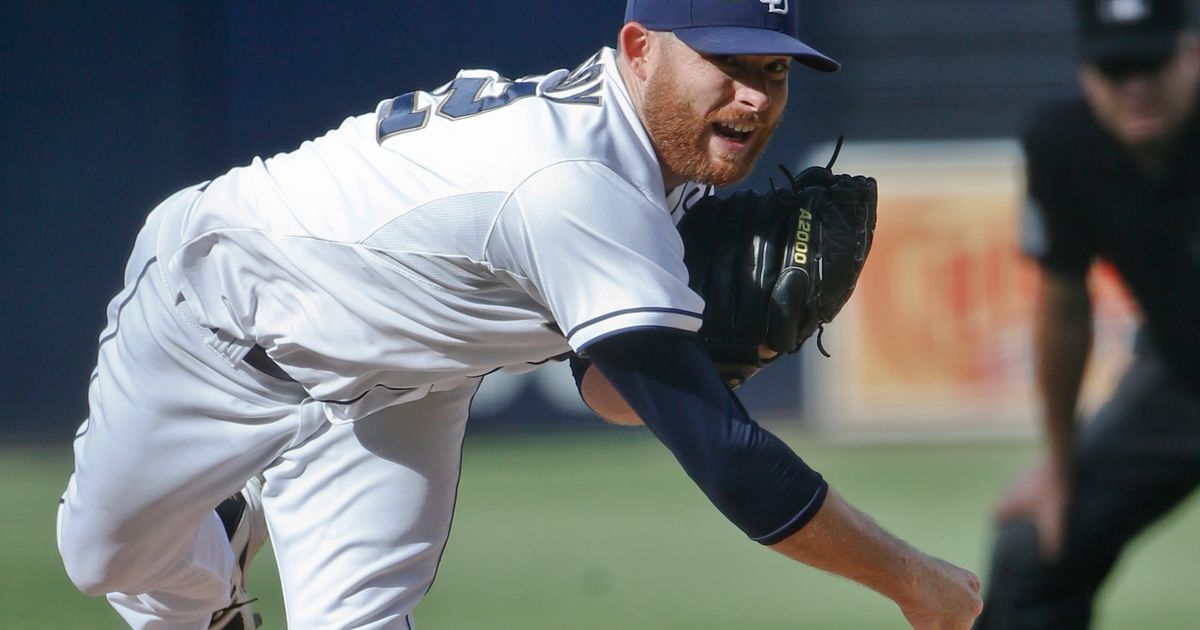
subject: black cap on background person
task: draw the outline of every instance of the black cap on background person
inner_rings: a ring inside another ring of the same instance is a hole
[[[1081,61],[1095,65],[1107,74],[1119,76],[1142,70],[1154,70],[1165,65],[1177,49],[1180,35],[1189,25],[1185,0],[1079,0],[1079,52]]]

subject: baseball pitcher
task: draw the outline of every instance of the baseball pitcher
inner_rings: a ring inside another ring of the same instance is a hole
[[[868,252],[874,223],[874,182],[818,169],[801,173],[773,192],[696,203],[696,190],[738,182],[749,172],[783,113],[792,65],[833,72],[839,65],[799,40],[800,3],[775,0],[630,0],[615,50],[606,47],[573,69],[509,80],[490,70],[465,70],[437,89],[403,93],[286,154],[260,159],[172,195],[151,212],[128,260],[124,289],[111,301],[89,390],[90,414],[73,442],[76,465],[59,510],[58,543],[69,577],[85,594],[104,595],[132,628],[248,628],[257,625],[243,582],[244,568],[269,534],[277,558],[290,628],[413,628],[412,612],[431,584],[449,532],[469,404],[483,377],[497,370],[527,370],[557,358],[572,357],[583,398],[603,416],[646,423],[720,511],[749,537],[799,561],[855,579],[895,600],[913,627],[966,629],[979,607],[976,577],[892,538],[850,506],[785,444],[750,419],[731,388],[829,322],[848,297]]]

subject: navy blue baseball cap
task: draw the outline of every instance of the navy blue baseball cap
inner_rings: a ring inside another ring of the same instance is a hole
[[[651,30],[670,31],[691,48],[701,53],[732,55],[788,55],[807,66],[823,72],[834,72],[840,68],[840,64],[799,40],[799,0],[628,0],[625,17],[625,22],[636,21]]]

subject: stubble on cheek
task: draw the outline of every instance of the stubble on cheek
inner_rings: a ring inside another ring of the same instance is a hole
[[[762,116],[753,114],[735,114],[729,107],[710,113],[706,116],[697,113],[682,93],[678,85],[668,77],[658,76],[647,82],[644,103],[647,129],[664,164],[669,170],[688,180],[719,186],[730,185],[745,178],[750,172],[778,122],[760,128],[751,140],[751,145],[741,152],[724,152],[712,156],[711,142],[714,132],[712,126],[715,121],[762,123]]]

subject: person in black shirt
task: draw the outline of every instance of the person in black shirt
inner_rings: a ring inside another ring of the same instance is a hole
[[[1027,162],[1029,200],[1022,224],[1022,247],[1041,269],[1034,329],[1036,380],[1048,444],[1043,461],[1019,475],[995,511],[999,523],[984,611],[974,627],[979,630],[1067,630],[1089,626],[1095,595],[1127,542],[1175,506],[1200,483],[1200,281],[1200,127],[1197,123],[1197,94],[1200,89],[1200,41],[1188,25],[1183,0],[1085,0],[1080,3],[1081,62],[1078,74],[1083,98],[1040,108],[1023,139]],[[1077,399],[1091,344],[1091,304],[1085,277],[1097,257],[1111,261],[1138,304],[1144,321],[1134,343],[1134,358],[1113,396],[1089,422],[1077,422]]]

